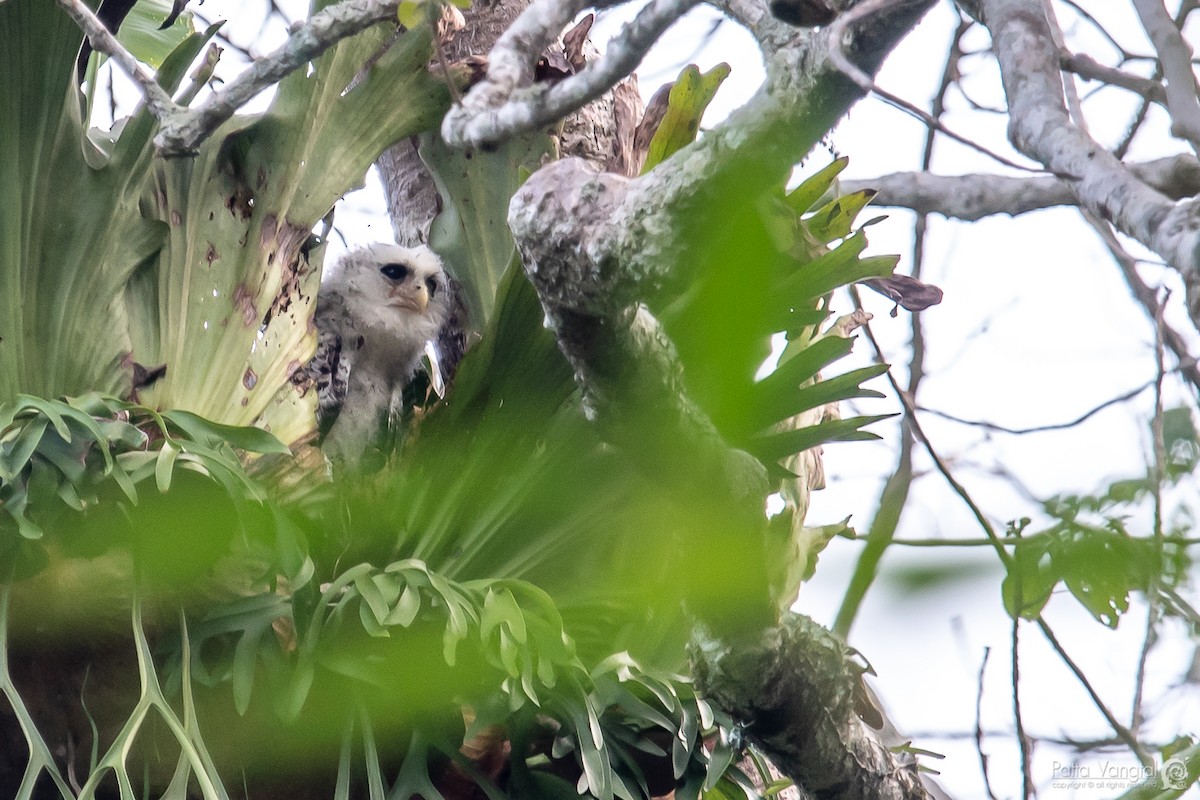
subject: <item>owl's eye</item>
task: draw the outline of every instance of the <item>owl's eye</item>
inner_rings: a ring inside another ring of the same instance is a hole
[[[436,296],[438,288],[438,283],[434,277],[430,277],[426,279],[426,284],[429,296],[431,299]]]
[[[380,271],[383,276],[393,281],[400,281],[407,277],[410,271],[408,267],[402,264],[396,263],[389,263],[381,267]]]

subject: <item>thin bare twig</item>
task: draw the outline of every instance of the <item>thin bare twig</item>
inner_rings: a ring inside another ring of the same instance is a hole
[[[1170,294],[1168,290],[1157,304],[1155,318],[1155,347],[1156,369],[1155,392],[1155,411],[1151,426],[1154,458],[1152,474],[1153,492],[1153,534],[1155,546],[1155,564],[1162,564],[1164,552],[1163,505],[1163,486],[1166,480],[1166,452],[1163,423],[1163,386],[1165,378],[1164,359],[1165,335],[1164,309]],[[1130,729],[1135,734],[1140,729],[1146,670],[1149,654],[1157,640],[1157,627],[1160,611],[1158,586],[1159,576],[1156,569],[1151,575],[1145,594],[1147,601],[1146,631],[1140,650],[1135,679],[1135,690],[1131,712]]]
[[[987,536],[1005,569],[1010,569],[1014,563],[1012,557],[1007,551],[1002,540],[982,510],[961,484],[955,479],[944,461],[933,446],[920,424],[912,401],[900,387],[892,371],[889,368],[885,375],[905,411],[906,419],[912,427],[913,432],[933,462],[937,470],[968,507],[974,517]],[[861,328],[874,350],[877,363],[886,363],[882,349],[873,333],[870,324],[866,323]],[[850,291],[857,308],[862,309],[860,297],[855,287],[851,286]]]
[[[926,548],[945,547],[985,547],[992,546],[993,542],[986,538],[914,538],[896,537],[891,542],[898,546],[902,546]],[[1163,540],[1164,544],[1182,547],[1187,547],[1200,545],[1200,537],[1164,536]],[[1040,533],[1033,535],[1025,536],[1020,539],[1005,539],[1001,541],[1007,546],[1015,546],[1021,542],[1030,542],[1050,535],[1045,533]],[[865,541],[864,537],[854,537],[850,541]]]
[[[1037,623],[1043,634],[1063,661],[1073,673],[1088,693],[1096,707],[1106,719],[1113,731],[1134,754],[1143,765],[1149,768],[1153,766],[1153,760],[1129,730],[1119,722],[1103,701],[1084,673],[1064,649],[1045,620],[1039,617]]]
[[[1005,165],[1022,171],[1041,174],[1047,170],[1017,162],[991,150],[969,138],[950,129],[938,119],[922,109],[898,96],[881,88],[873,79],[850,61],[843,48],[846,37],[851,25],[872,14],[879,13],[897,0],[868,0],[841,14],[829,27],[829,61],[866,92],[874,94],[889,104],[907,113],[946,136]]]
[[[1023,428],[1013,428],[981,420],[971,420],[959,417],[946,412],[923,406],[917,406],[922,412],[964,425],[981,428],[985,430],[1015,435],[1022,435],[1068,429],[1078,426],[1100,412],[1114,405],[1129,401],[1153,386],[1153,380],[1105,401],[1087,411],[1078,417],[1067,422],[1048,424]]]
[[[982,725],[982,701],[984,690],[986,669],[991,649],[990,647],[984,647],[984,653],[977,680],[978,688],[975,707],[975,736],[976,750],[979,757],[982,775],[986,791],[990,800],[998,800],[991,784],[988,768],[988,757],[983,750],[984,732]]]
[[[1087,80],[1092,80],[1125,89],[1148,101],[1165,106],[1167,98],[1165,89],[1158,80],[1144,77],[1102,64],[1089,55],[1065,52],[1061,57],[1061,64],[1063,69]]]
[[[1022,772],[1022,796],[1027,800],[1032,796],[1032,778],[1030,742],[1025,733],[1020,700],[1019,636],[1021,618],[1018,613],[1012,616],[1011,641],[1011,679],[1013,695],[1013,705],[1015,732],[1020,751]],[[1020,598],[1020,590],[1018,586],[1017,597]],[[1020,577],[1017,573],[1016,580],[1020,583]]]
[[[880,560],[895,535],[903,508],[911,490],[914,475],[912,459],[914,440],[910,425],[902,420],[900,449],[896,465],[882,489],[867,535],[868,543],[859,558],[834,623],[834,631],[844,638],[848,638],[853,621],[877,573]],[[972,23],[964,19],[955,34],[943,69],[941,82],[931,104],[931,114],[939,119],[945,110],[945,98],[957,74],[961,40]],[[924,334],[920,314],[910,316],[911,338],[908,384],[908,396],[913,398],[917,396],[924,373]],[[927,215],[918,214],[914,228],[912,276],[919,279],[923,268]],[[937,132],[931,128],[926,130],[921,167],[923,171],[930,169]]]

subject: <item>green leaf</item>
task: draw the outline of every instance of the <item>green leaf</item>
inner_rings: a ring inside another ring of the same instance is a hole
[[[389,614],[389,604],[376,584],[374,575],[366,574],[355,579],[353,585],[370,611],[378,625],[383,625]]]
[[[835,159],[828,165],[802,182],[791,192],[786,195],[785,202],[796,214],[803,214],[809,211],[815,203],[829,191],[837,177],[848,165],[848,158],[843,156]]]
[[[1048,554],[1049,542],[1045,537],[1037,539],[1020,541],[1013,549],[1013,558],[1001,587],[1004,606],[1011,618],[1035,619],[1039,617],[1060,577],[1053,567],[1053,563]]]
[[[848,337],[826,336],[811,343],[804,347],[794,349],[790,354],[786,349],[776,369],[755,385],[755,392],[766,398],[785,396],[813,378],[823,369],[851,352],[854,340]]]
[[[419,731],[414,731],[411,743],[406,753],[394,786],[389,794],[389,800],[407,800],[414,797],[420,797],[426,800],[445,800],[444,796],[435,787],[430,777],[428,769],[428,746]]]
[[[421,607],[421,599],[419,591],[410,583],[406,582],[403,590],[397,602],[384,621],[385,625],[398,625],[402,627],[409,627],[415,619]]]
[[[169,489],[171,484],[174,465],[180,452],[170,441],[164,442],[155,461],[154,475],[157,487],[160,493],[166,493]]]
[[[876,190],[864,189],[848,195],[837,197],[814,212],[812,216],[804,221],[809,233],[819,241],[827,242],[846,237],[850,234],[855,218],[876,194]]]
[[[831,403],[854,398],[881,398],[886,396],[880,392],[862,387],[862,383],[887,372],[889,365],[881,364],[862,368],[830,378],[802,388],[795,388],[790,392],[781,392],[764,398],[755,415],[755,430],[761,430],[805,411]]]
[[[678,151],[695,141],[703,115],[720,85],[730,73],[731,69],[728,64],[722,63],[702,75],[694,64],[685,67],[670,89],[667,109],[649,145],[642,173],[646,173]]]
[[[272,620],[260,621],[255,625],[244,629],[235,647],[231,677],[232,688],[236,710],[239,715],[244,715],[249,707],[258,659],[258,653],[263,635],[272,631]]]
[[[536,132],[508,139],[492,150],[450,148],[436,131],[420,137],[419,155],[431,173],[443,207],[431,225],[429,244],[446,262],[464,288],[474,331],[486,328],[494,313],[498,288],[506,271],[515,258],[516,250],[507,222],[509,202],[524,180],[526,173],[538,168],[544,160],[555,155],[555,140],[544,133]]]
[[[878,435],[860,429],[866,426],[895,415],[886,414],[827,421],[820,424],[774,434],[758,436],[749,442],[747,449],[762,461],[767,464],[827,442],[840,441],[858,441],[879,439]]]
[[[486,637],[496,628],[502,625],[506,627],[516,644],[523,645],[527,642],[527,632],[523,613],[509,589],[488,590],[485,596],[481,621],[481,634]]]
[[[156,69],[160,67],[168,56],[194,31],[191,13],[184,11],[172,25],[165,29],[159,29],[172,10],[172,2],[168,0],[139,0],[124,20],[117,34],[117,39],[141,61]]]
[[[11,481],[24,469],[40,442],[50,422],[47,418],[39,416],[27,421],[10,444],[6,443],[0,445],[0,480]]]
[[[400,24],[410,29],[420,24],[425,18],[425,4],[414,0],[404,0],[399,5],[397,9],[397,18]]]
[[[244,451],[263,454],[276,453],[290,453],[289,448],[271,433],[256,427],[228,425],[211,421],[190,412],[182,410],[171,410],[162,412],[162,418],[195,441],[214,445],[225,443]]]

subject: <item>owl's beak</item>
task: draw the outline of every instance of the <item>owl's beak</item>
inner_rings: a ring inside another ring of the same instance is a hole
[[[421,313],[425,311],[429,303],[429,295],[427,287],[423,284],[418,284],[413,287],[396,287],[388,291],[390,305]]]

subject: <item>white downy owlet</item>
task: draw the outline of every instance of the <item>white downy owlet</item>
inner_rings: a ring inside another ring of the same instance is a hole
[[[355,463],[379,437],[404,387],[411,380],[425,352],[431,356],[434,388],[442,390],[436,343],[453,314],[451,283],[438,256],[426,246],[407,248],[388,243],[376,243],[345,254],[321,285],[316,318],[320,344],[306,371],[317,385],[321,428],[327,431],[323,445],[325,452],[338,462]]]

